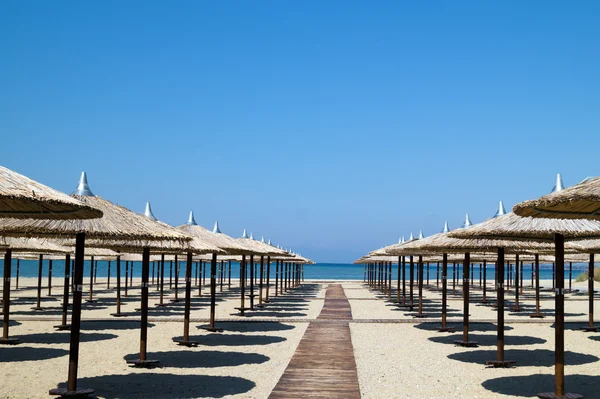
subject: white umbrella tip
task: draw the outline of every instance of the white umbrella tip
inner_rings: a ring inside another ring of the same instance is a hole
[[[214,225],[213,232],[214,233],[221,233],[220,229],[219,228],[219,224],[217,220]]]
[[[244,228],[242,238],[249,238],[247,234],[246,228],[245,230]]]
[[[81,173],[80,179],[77,187],[72,193],[73,195],[88,196],[94,196],[94,195],[90,188],[87,180],[87,176],[85,171]]]
[[[419,234],[418,239],[423,239],[424,237],[423,232],[422,234],[422,230],[420,230]]]
[[[154,215],[151,208],[150,202],[147,202],[146,205],[145,209],[144,214],[148,219],[155,221],[157,221],[157,219]]]
[[[467,212],[465,219],[465,220],[462,226],[460,227],[465,228],[472,226],[473,224],[470,219],[469,215]]]
[[[448,224],[448,222],[446,221],[443,228],[442,233],[448,233],[450,230]]]
[[[507,213],[503,203],[503,201],[499,201],[498,209],[495,215],[494,214],[494,218],[499,216],[506,215]]]
[[[194,217],[193,212],[194,211],[190,211],[188,221],[187,220],[186,224],[191,225],[197,225],[197,224]]]
[[[555,184],[551,192],[552,193],[561,191],[565,188],[563,182],[562,177],[560,173],[559,172],[556,176],[556,179]]]

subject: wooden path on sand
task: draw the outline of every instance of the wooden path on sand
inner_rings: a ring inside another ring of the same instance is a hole
[[[352,318],[350,305],[341,284],[330,284],[326,291],[324,305],[320,314],[315,321],[311,321],[288,366],[268,398],[275,399],[287,399],[312,397],[341,398],[349,399],[360,398],[360,392],[350,332],[349,323]]]

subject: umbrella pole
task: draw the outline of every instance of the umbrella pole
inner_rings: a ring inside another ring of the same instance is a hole
[[[453,262],[453,266],[452,270],[453,274],[453,282],[452,295],[456,295],[456,262]]]
[[[581,329],[586,332],[596,332],[599,330],[594,325],[593,316],[594,318],[594,258],[594,254],[590,254],[589,260],[588,271],[588,307],[589,323],[588,327]]]
[[[77,388],[77,375],[78,369],[81,317],[81,308],[83,283],[85,233],[76,234],[75,251],[75,266],[73,280],[73,307],[71,319],[70,345],[69,354],[69,360],[67,388],[56,388],[49,391],[50,395],[65,397],[74,397],[72,396],[85,397],[94,394],[95,390]]]
[[[93,299],[93,294],[94,274],[94,256],[91,256],[90,271],[90,284],[89,299],[85,302],[89,303],[93,303],[97,302]]]
[[[442,278],[442,307],[441,312],[442,312],[441,316],[442,328],[438,329],[438,332],[453,332],[455,329],[448,328],[446,323],[447,319],[447,279],[448,261],[448,257],[446,253],[444,253],[442,259],[441,280]]]
[[[486,260],[484,260],[483,263],[482,267],[483,271],[483,295],[481,303],[487,303],[487,267]]]
[[[5,253],[4,260],[4,270],[3,293],[2,309],[3,313],[3,332],[2,339],[0,339],[0,344],[7,345],[13,345],[18,344],[20,340],[16,338],[9,338],[10,307],[10,287],[11,271],[12,253],[11,249],[7,249]]]
[[[504,296],[503,279],[498,280],[496,285],[497,297],[497,356],[496,360],[490,361],[486,361],[485,365],[491,366],[496,368],[501,367],[511,367],[517,362],[513,361],[506,361],[504,358],[504,331],[505,327],[504,318]],[[499,247],[497,250],[498,256],[496,266],[497,264],[497,270],[498,276],[502,276],[504,273],[504,261],[505,253],[504,248]]]
[[[398,262],[397,281],[397,286],[396,299],[396,303],[400,303],[401,282],[401,256],[398,256]]]
[[[239,310],[241,315],[244,316],[245,308],[245,270],[246,256],[242,254],[242,259],[240,263],[240,300],[241,304]]]
[[[463,337],[462,341],[454,341],[455,345],[466,347],[477,347],[478,343],[475,341],[469,341],[468,337],[469,331],[469,288],[470,282],[469,277],[470,253],[466,251],[463,266],[463,333]]]
[[[185,281],[185,293],[184,316],[184,330],[182,339],[173,338],[173,342],[177,343],[179,345],[190,347],[196,347],[198,344],[198,342],[189,340],[190,317],[191,303],[192,270],[193,264],[192,252],[188,250],[186,262]]]
[[[535,268],[535,284],[536,306],[536,310],[535,314],[530,315],[531,318],[541,318],[545,317],[540,313],[540,296],[539,273],[539,254],[535,254],[534,258]]]
[[[254,263],[254,255],[250,255],[249,266],[250,264],[250,271],[249,269],[250,277],[250,294],[248,295],[250,299],[250,310],[254,310],[254,279],[255,272]]]
[[[572,292],[572,262],[569,262],[569,287],[568,291],[569,293]]]
[[[260,259],[259,274],[259,302],[257,306],[258,307],[263,307],[263,280],[264,260],[264,256],[261,255]]]
[[[215,328],[215,321],[216,299],[216,280],[217,258],[217,254],[213,252],[211,260],[211,267],[210,271],[211,275],[210,280],[210,290],[211,294],[210,311],[209,327],[203,327],[203,329],[212,332],[221,332],[224,330],[220,328]]]
[[[531,266],[531,287],[533,290],[534,286],[534,263],[532,263]]]
[[[402,255],[402,305],[406,305],[406,257]]]
[[[196,262],[196,281],[198,285],[198,296],[202,296],[202,281],[200,275],[199,277],[200,266],[200,262]],[[204,264],[204,262],[201,263]]]
[[[418,273],[419,277],[418,294],[418,314],[413,317],[417,318],[421,318],[425,317],[422,312],[423,304],[423,269],[424,265],[423,264],[423,260],[421,255],[419,255],[418,262]]]
[[[164,267],[165,267],[164,254],[161,254],[161,259],[159,265],[160,273],[159,277],[160,281],[160,288],[159,303],[154,306],[160,307],[162,307],[166,306],[164,303],[164,276],[165,272]]]
[[[130,261],[130,274],[129,278],[130,278],[129,285],[132,289],[133,288],[133,284],[134,266],[135,261]]]
[[[128,289],[129,271],[129,261],[126,261],[125,264],[125,292],[124,294],[126,298],[128,295]]]
[[[430,265],[428,261],[426,264],[426,273],[427,285],[428,289],[430,285],[430,280],[429,276],[430,272]]]
[[[388,299],[392,298],[391,297],[392,287],[392,278],[393,264],[392,262],[388,262],[389,266],[388,277]]]
[[[439,290],[439,286],[440,268],[440,262],[436,262],[436,290]]]
[[[41,306],[41,287],[42,283],[43,261],[43,255],[41,254],[39,256],[38,271],[38,275],[37,296],[37,304],[36,306],[31,308],[33,310],[44,310]]]
[[[70,258],[70,254],[66,254],[65,256],[64,277],[63,296],[61,320],[62,320],[61,324],[53,327],[60,331],[63,330],[69,330],[71,326],[67,324],[67,317],[69,302],[69,293],[70,265],[71,263]]]
[[[269,303],[270,280],[270,267],[271,263],[270,256],[267,256],[266,273],[266,286],[265,303]]]
[[[202,264],[202,284],[205,285],[206,283],[206,262],[203,261]]]
[[[179,271],[179,267],[178,258],[176,254],[174,257],[174,272],[175,276],[174,293],[174,299],[171,300],[171,302],[175,303],[179,302],[178,293],[178,289]]]
[[[523,279],[524,267],[524,263],[521,259],[520,270],[519,283],[519,287],[520,295],[523,295],[523,288],[524,282],[523,284],[524,278]]]
[[[220,270],[219,274],[220,282],[220,292],[224,291],[223,290],[224,278],[225,269],[224,268],[224,262],[222,259],[220,262]]]
[[[276,260],[276,264],[275,279],[275,297],[279,296],[278,295],[279,281],[279,265],[280,261],[278,260]]]
[[[553,289],[553,292],[556,287],[556,270],[555,272],[556,266],[554,261],[552,264],[552,291]]]
[[[111,266],[111,262],[109,259],[107,269],[107,289],[110,289],[110,284]]]
[[[516,253],[515,270],[514,276],[515,280],[515,305],[510,309],[514,312],[520,312],[519,299],[519,291],[520,293],[519,284],[519,266],[520,268],[519,259],[519,255],[517,254]]]
[[[171,291],[172,287],[172,281],[173,261],[170,261],[169,276],[169,288]]]
[[[128,364],[138,368],[151,368],[157,366],[159,362],[158,360],[147,360],[147,340],[148,318],[148,302],[149,280],[150,258],[150,252],[149,247],[144,247],[142,255],[142,265],[141,288],[141,303],[140,344],[140,348],[139,359],[126,360]]]
[[[120,256],[117,256],[116,261],[116,278],[117,282],[116,293],[116,313],[111,314],[111,316],[116,317],[120,317],[124,316],[121,312],[121,261]]]
[[[410,273],[409,294],[409,302],[411,312],[413,310],[414,300],[414,258],[412,254],[409,259],[410,264],[410,268],[409,273]]]
[[[48,276],[48,296],[50,296],[52,295],[51,290],[52,292],[52,269],[53,263],[52,259],[50,259],[48,265],[49,263]]]
[[[570,399],[578,399],[584,397],[580,395],[571,393],[566,394],[564,384],[564,271],[564,236],[561,234],[554,234],[555,250],[556,274],[555,303],[555,392],[538,393],[538,397],[544,399],[555,399],[568,397]]]

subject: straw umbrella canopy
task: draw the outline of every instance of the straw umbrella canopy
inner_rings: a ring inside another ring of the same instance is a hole
[[[254,251],[237,242],[235,239],[221,232],[217,221],[212,231],[205,228],[197,224],[194,218],[193,212],[191,210],[187,223],[177,227],[181,232],[190,236],[207,244],[218,248],[224,251],[229,255],[235,255],[248,254]]]
[[[555,300],[555,391],[538,394],[539,398],[553,398],[565,396],[564,381],[564,266],[565,239],[579,239],[600,237],[600,221],[580,219],[559,219],[524,217],[512,213],[501,217],[486,221],[478,225],[464,230],[451,233],[454,238],[490,238],[528,240],[544,242],[554,242],[557,274]],[[582,397],[575,394],[570,394],[574,397]]]
[[[78,201],[59,191],[51,188],[0,165],[0,218],[6,217],[24,219],[84,219],[97,218],[103,216],[101,211]]]
[[[94,195],[90,189],[84,172],[81,176],[79,184],[71,197],[90,207],[100,210],[103,214],[102,218],[86,220],[54,220],[32,219],[0,219],[0,234],[7,236],[46,237],[63,237],[75,236],[75,267],[72,320],[71,327],[71,345],[67,388],[58,388],[50,392],[57,395],[92,394],[93,390],[85,390],[77,389],[77,374],[79,343],[84,249],[86,237],[101,240],[113,240],[108,247],[112,249],[130,248],[136,246],[143,252],[143,277],[147,277],[150,249],[163,247],[165,242],[173,242],[183,248],[192,238],[172,228],[165,227],[131,211]],[[142,313],[142,324],[140,356],[145,358],[145,330],[147,326],[147,314]],[[142,308],[147,308],[147,287],[144,287],[142,297]],[[124,240],[136,241],[133,244]]]
[[[556,191],[534,200],[525,201],[516,205],[513,209],[518,216],[529,217],[571,219],[591,219],[600,220],[600,177],[593,177],[585,180],[580,183],[565,189]]]

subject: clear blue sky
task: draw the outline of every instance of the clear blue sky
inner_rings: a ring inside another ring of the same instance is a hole
[[[137,1],[5,1],[0,3],[0,163],[60,190],[72,192],[82,170],[87,171],[94,192],[140,213],[149,199],[158,218],[175,226],[184,223],[191,208],[200,224],[210,227],[218,218],[224,232],[238,237],[244,228],[320,261],[351,261],[367,251],[397,241],[399,237],[422,229],[426,235],[440,231],[446,219],[454,229],[468,211],[477,223],[494,214],[498,199],[509,205],[544,194],[552,188],[555,173],[562,172],[567,186],[599,172],[600,126],[600,1],[509,1],[377,1],[260,1],[169,2]]]

